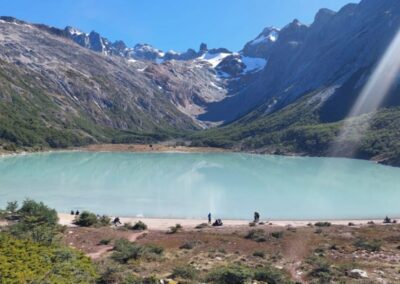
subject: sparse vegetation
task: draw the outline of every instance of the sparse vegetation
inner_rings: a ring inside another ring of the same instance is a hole
[[[115,241],[114,250],[112,257],[115,261],[122,263],[126,263],[131,259],[135,260],[142,259],[151,260],[158,259],[163,254],[164,248],[154,245],[141,245],[127,241],[129,240],[121,239]]]
[[[253,254],[253,256],[263,258],[265,258],[265,252],[263,251],[255,251]]]
[[[199,241],[192,240],[190,241],[186,241],[178,248],[183,249],[190,250],[194,248],[194,247],[200,243]]]
[[[250,280],[253,276],[249,268],[243,266],[235,265],[230,266],[226,266],[214,268],[207,276],[206,281],[214,283],[223,284],[241,284],[245,283]]]
[[[10,214],[15,214],[17,212],[18,206],[18,202],[16,201],[11,201],[13,202],[8,202],[6,208],[6,212]]]
[[[169,228],[169,231],[167,231],[167,234],[174,234],[180,231],[181,229],[182,231],[182,226],[180,224],[176,224],[176,225]]]
[[[284,234],[283,231],[275,231],[277,232],[273,232],[272,231],[271,236],[276,239],[280,239],[282,238]]]
[[[99,245],[106,245],[110,244],[111,240],[112,239],[102,239],[101,241],[100,239]]]
[[[95,283],[97,276],[95,268],[91,261],[81,253],[68,248],[53,246],[48,246],[37,243],[30,240],[20,240],[4,233],[0,233],[0,282],[5,284],[10,283],[83,283]]]
[[[207,228],[209,225],[206,223],[202,223],[200,224],[195,227],[196,229],[200,229]]]
[[[319,227],[330,227],[331,225],[331,223],[329,222],[318,222],[314,224],[314,226]]]
[[[148,227],[147,226],[144,222],[140,221],[137,221],[133,226],[131,222],[124,223],[124,224],[123,228],[128,230],[141,231],[147,230]]]
[[[9,228],[9,232],[13,235],[19,238],[26,239],[43,244],[48,245],[52,244],[58,240],[58,236],[62,233],[64,228],[58,224],[58,219],[57,212],[53,209],[51,209],[42,203],[27,199],[23,203],[20,209],[16,210],[14,214],[17,220]]]
[[[276,227],[252,228],[241,227],[237,232],[218,230],[194,231],[190,229],[171,235],[151,231],[144,237],[132,242],[120,237],[127,237],[133,232],[95,226],[89,229],[77,227],[65,230],[54,221],[54,211],[43,204],[27,199],[21,207],[14,210],[15,219],[9,221],[0,234],[0,283],[20,283],[16,281],[5,281],[3,274],[8,273],[14,277],[23,277],[33,283],[41,283],[37,277],[44,277],[46,283],[159,283],[167,274],[177,282],[184,283],[291,283],[291,277],[285,269],[293,269],[287,265],[295,254],[302,262],[298,270],[304,272],[297,277],[306,283],[352,283],[357,275],[351,271],[357,269],[368,271],[368,281],[373,282],[382,275],[374,271],[384,271],[386,279],[393,280],[399,274],[392,261],[397,259],[398,249],[397,224],[382,226],[359,226],[351,228],[345,225],[324,229],[324,234],[313,234],[315,229],[322,231],[323,227],[298,227],[295,235],[285,230],[277,231]],[[70,244],[72,240],[73,245],[91,253],[95,250],[104,251],[112,244],[114,248],[111,254],[105,253],[93,263],[77,251],[64,247],[62,243]],[[284,248],[297,246],[306,240],[307,245],[302,247],[300,254],[295,250],[290,250],[290,255]],[[377,256],[368,252],[378,252],[384,256],[379,258],[379,262],[371,262],[371,257]],[[46,230],[38,234],[39,228],[54,228],[50,232]],[[262,242],[256,244],[243,238],[247,230],[246,239]],[[76,237],[80,234],[88,234],[89,238]],[[12,259],[16,259],[12,267],[8,264]],[[353,234],[355,239],[342,237]],[[16,230],[17,226],[21,222],[26,223]],[[51,272],[44,276],[44,269]],[[52,236],[47,239],[42,236]]]
[[[97,216],[93,213],[86,211],[84,211],[77,216],[74,222],[76,225],[84,227],[88,227],[93,226],[96,224],[97,224]]]
[[[58,225],[58,221],[57,212],[40,202],[33,201],[28,199],[23,202],[19,209],[17,202],[9,202],[5,211],[13,216],[13,218],[9,218],[10,222],[7,226],[3,227],[0,233],[0,283],[95,283],[97,278],[96,269],[89,259],[81,253],[72,249],[63,246],[59,244],[59,238],[64,231],[64,227]]]
[[[233,265],[229,266],[218,267],[212,270],[207,277],[207,281],[214,283],[228,284],[237,283],[237,284],[250,283],[250,281],[261,281],[265,283],[277,284],[282,283],[291,283],[287,275],[284,271],[268,266],[265,266],[257,268],[252,268],[244,266],[238,265]]]
[[[265,231],[262,229],[252,229],[246,234],[245,238],[248,239],[258,242],[264,242],[268,239],[267,238]]]
[[[144,222],[140,221],[136,222],[132,227],[132,230],[141,230],[139,231],[147,230],[147,226]]]
[[[381,251],[382,241],[377,239],[370,240],[362,238],[358,238],[354,243],[354,246],[360,249],[363,249],[372,252]]]
[[[171,277],[174,279],[186,279],[193,280],[197,277],[198,273],[197,271],[193,266],[189,265],[185,265],[183,266],[179,266],[174,268]]]
[[[313,278],[318,279],[319,283],[330,283],[332,279],[332,271],[330,265],[325,261],[321,259],[317,259],[312,263],[313,267],[310,273],[308,274]]]
[[[108,226],[111,224],[111,220],[109,216],[103,215],[97,218],[96,214],[92,213],[88,211],[84,211],[78,215],[74,221],[74,224],[84,227],[101,226]]]

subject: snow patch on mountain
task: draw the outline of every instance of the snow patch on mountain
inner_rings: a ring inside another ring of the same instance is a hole
[[[246,57],[242,57],[241,60],[246,66],[244,70],[243,69],[243,73],[255,72],[264,69],[267,63],[267,60],[263,58],[256,58]]]
[[[262,34],[257,37],[257,38],[250,42],[251,45],[256,45],[261,43],[268,42],[269,41],[274,42],[278,39],[278,35],[279,35],[277,30],[273,28],[269,34]]]
[[[198,58],[198,60],[204,61],[210,64],[214,68],[220,64],[224,58],[231,55],[231,53],[211,53],[207,52]]]

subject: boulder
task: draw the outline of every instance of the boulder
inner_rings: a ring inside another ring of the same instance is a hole
[[[359,269],[354,269],[350,271],[349,276],[353,278],[359,279],[360,278],[368,278],[368,275],[366,271]]]

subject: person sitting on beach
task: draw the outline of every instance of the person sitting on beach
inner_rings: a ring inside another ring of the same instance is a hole
[[[212,226],[222,226],[223,224],[221,219],[216,219],[214,223],[213,222]]]
[[[75,214],[77,217],[80,213],[78,209],[75,213]]]
[[[387,216],[386,216],[383,222],[384,224],[388,224],[392,223],[390,218]]]
[[[212,221],[212,217],[210,212],[208,215],[208,222],[210,225]]]
[[[71,210],[70,214],[72,215],[76,215],[75,214],[74,210]]]
[[[257,212],[255,212],[254,215],[254,223],[258,223],[260,218],[260,214]]]
[[[113,221],[112,223],[116,226],[119,224],[123,224],[120,222],[120,218],[118,217],[116,217]]]

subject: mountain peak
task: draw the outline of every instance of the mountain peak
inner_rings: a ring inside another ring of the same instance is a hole
[[[70,34],[73,35],[80,35],[84,33],[78,29],[71,26],[67,26],[66,28],[65,26],[65,31]]]
[[[201,43],[200,45],[199,52],[202,53],[206,53],[208,51],[208,47],[206,43]]]
[[[314,24],[324,23],[332,18],[332,17],[337,13],[329,9],[325,8],[321,9],[317,12],[317,13],[314,20]]]

